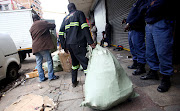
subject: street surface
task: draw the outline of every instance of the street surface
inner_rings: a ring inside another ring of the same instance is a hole
[[[0,100],[0,111],[2,111],[20,98],[25,95],[32,94],[43,96],[47,96],[52,99],[56,105],[54,110],[52,111],[96,111],[98,110],[94,110],[87,107],[79,107],[79,106],[84,99],[84,95],[83,91],[84,91],[85,76],[82,71],[79,71],[78,78],[80,82],[78,86],[76,88],[72,88],[71,79],[71,73],[63,72],[57,72],[54,74],[59,76],[61,77],[57,80],[51,81],[46,81],[42,83],[38,82],[39,78],[38,77],[21,81],[21,83],[12,89],[13,85],[11,84],[9,88],[12,90],[8,90],[7,85],[6,87],[7,91],[5,92],[4,93]],[[113,47],[108,49],[113,53],[127,73],[127,74],[132,81],[134,85],[134,91],[140,95],[134,99],[130,101],[126,101],[107,111],[180,111],[180,73],[179,66],[175,66],[175,73],[172,78],[172,86],[168,92],[164,93],[159,93],[157,90],[158,85],[160,84],[160,79],[159,81],[155,80],[149,80],[143,81],[138,78],[141,76],[133,76],[132,74],[133,70],[127,69],[127,66],[132,64],[132,60],[131,58],[127,58],[127,56],[131,56],[130,52],[124,50],[122,51],[113,51]],[[27,57],[23,63],[22,62],[22,67],[20,71],[21,77],[19,78],[19,82],[23,78],[25,73],[30,72],[34,69],[36,65],[35,58],[32,54],[31,57]],[[148,66],[146,66],[146,69],[149,70]]]

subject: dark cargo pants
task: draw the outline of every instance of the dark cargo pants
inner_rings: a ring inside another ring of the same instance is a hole
[[[86,56],[87,51],[86,46],[82,46],[75,44],[69,44],[71,45],[67,45],[67,49],[69,50],[72,60],[72,83],[76,83],[77,82],[77,78],[78,70],[80,66],[81,65],[82,65],[85,75],[87,71],[88,59]]]

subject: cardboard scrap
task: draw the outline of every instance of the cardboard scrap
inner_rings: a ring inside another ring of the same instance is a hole
[[[33,69],[33,71],[29,73],[27,73],[25,74],[26,78],[30,78],[39,77],[39,75],[37,69]],[[45,74],[48,72],[44,70],[45,69],[43,67],[44,73]]]
[[[23,96],[17,101],[12,104],[3,111],[43,111],[41,110],[45,111],[49,111],[53,109],[55,105],[52,99],[46,96],[44,97],[43,97],[39,95],[30,94]]]
[[[63,71],[68,72],[72,71],[71,70],[72,65],[70,53],[68,53],[68,54],[63,51],[65,50],[60,50],[58,54],[59,55],[59,59],[60,59],[63,70]]]
[[[33,71],[35,72],[26,73],[25,76],[26,74],[26,78],[31,78],[38,77],[39,76],[38,71]]]

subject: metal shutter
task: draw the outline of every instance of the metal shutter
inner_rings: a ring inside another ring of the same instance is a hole
[[[124,48],[129,49],[128,37],[128,33],[126,32],[124,32],[124,26],[126,26],[121,24],[121,23],[124,18],[127,18],[129,12],[132,6],[135,2],[135,0],[107,0],[107,10],[109,23],[112,25],[112,44],[117,45],[122,45]]]
[[[97,28],[97,40],[100,44],[100,42],[102,39],[102,31],[105,31],[106,19],[106,13],[105,4],[105,0],[101,0],[96,7],[94,11],[94,14],[95,24]]]

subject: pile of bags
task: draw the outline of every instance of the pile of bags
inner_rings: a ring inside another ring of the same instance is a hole
[[[60,59],[59,58],[58,53],[54,53],[53,58],[52,56],[53,64],[53,68],[54,72],[58,72],[63,70],[63,69],[61,65]],[[45,62],[44,64],[43,62],[43,67],[45,71],[49,71],[48,70],[47,62]]]
[[[88,50],[89,50],[88,56],[89,60],[86,78],[85,83],[85,91],[84,89],[85,97],[85,101],[81,102],[81,106],[88,106],[94,109],[103,110],[107,110],[120,103],[123,102],[129,98],[134,96],[135,94],[133,90],[133,85],[131,81],[122,67],[119,62],[115,57],[109,50],[98,45],[96,45],[96,48],[92,50],[89,46]]]
[[[71,57],[69,53],[68,54],[63,51],[65,50],[58,50],[60,51],[55,51],[57,52],[52,53],[53,67],[54,72],[65,71],[66,72],[70,72],[71,70],[72,65],[71,61]],[[47,62],[45,62],[44,64],[43,62],[43,67],[45,71],[49,71],[48,70]]]

